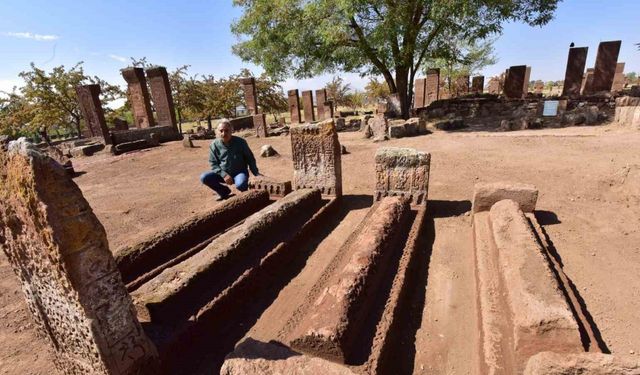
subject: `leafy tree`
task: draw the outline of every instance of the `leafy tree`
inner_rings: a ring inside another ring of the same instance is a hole
[[[176,112],[177,120],[180,131],[181,133],[182,131],[183,113],[185,105],[185,92],[184,92],[187,79],[187,71],[190,66],[188,65],[183,65],[178,67],[172,71],[168,74],[171,87],[172,95],[175,108]]]
[[[456,94],[459,90],[456,83],[458,78],[465,76],[472,76],[478,73],[486,66],[494,65],[497,61],[493,48],[494,39],[487,39],[485,40],[477,40],[470,42],[467,40],[453,40],[441,51],[444,56],[431,62],[432,66],[424,67],[425,75],[427,68],[440,68],[440,74],[442,78],[447,84],[448,91]]]
[[[0,134],[16,137],[32,133],[37,129],[30,129],[29,127],[31,108],[30,104],[26,101],[24,97],[17,92],[15,86],[12,92],[3,92],[4,96],[0,96]]]
[[[345,83],[343,79],[338,76],[334,76],[330,82],[325,86],[327,93],[328,99],[331,99],[336,107],[339,106],[346,106],[350,103],[347,102],[347,95],[351,89],[349,84]]]
[[[378,81],[376,78],[369,78],[369,81],[365,87],[365,92],[366,98],[369,103],[374,103],[381,99],[385,100],[389,97],[390,93],[389,88],[385,82]]]
[[[343,71],[383,76],[392,94],[397,94],[401,103],[403,116],[408,117],[414,78],[424,62],[445,55],[450,40],[464,40],[473,41],[501,33],[504,21],[523,21],[531,25],[544,25],[552,19],[558,0],[409,0],[405,1],[371,0],[234,0],[234,4],[243,8],[243,14],[232,26],[232,31],[243,39],[233,47],[233,52],[245,60],[261,65],[270,76],[282,77],[292,75],[298,78],[305,78],[325,72]]]
[[[348,93],[345,98],[346,105],[348,106],[355,111],[356,109],[361,108],[365,105],[366,96],[364,92],[357,90],[354,91],[349,93]]]
[[[628,82],[632,83],[636,82],[637,78],[637,73],[635,72],[630,72],[626,74],[625,73],[625,77],[628,81]]]
[[[25,99],[29,104],[30,129],[42,129],[46,132],[48,128],[54,126],[66,128],[72,126],[79,137],[81,133],[81,114],[75,89],[79,85],[91,83],[100,85],[102,92],[100,98],[104,106],[111,101],[121,97],[122,93],[118,86],[111,85],[97,77],[86,76],[82,67],[83,62],[79,62],[68,70],[63,65],[53,68],[49,74],[31,63],[31,70],[22,72],[18,75],[26,82],[20,90]]]

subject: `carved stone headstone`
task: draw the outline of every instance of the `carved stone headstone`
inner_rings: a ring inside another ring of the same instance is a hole
[[[105,144],[111,144],[111,139],[108,127],[107,127],[101,102],[99,97],[101,90],[99,84],[91,84],[89,85],[76,86],[76,91],[81,111],[85,120],[87,129],[88,136],[93,137],[103,137]]]
[[[265,138],[269,136],[269,128],[267,123],[265,114],[256,114],[258,115],[253,115],[253,122],[257,137]]]
[[[626,63],[622,62],[617,64],[613,82],[611,91],[614,92],[618,92],[623,90],[625,85],[625,79],[624,72],[625,64]]]
[[[424,106],[429,106],[433,102],[440,99],[440,73],[439,69],[430,69],[427,71],[426,84],[425,82],[426,88],[426,95],[425,99]]]
[[[128,95],[133,114],[134,125],[139,128],[145,128],[155,126],[155,122],[151,107],[150,98],[145,77],[144,70],[141,68],[130,67],[121,70],[122,75],[128,85]]]
[[[326,120],[335,118],[334,117],[334,102],[330,100],[328,100],[324,102],[324,119]]]
[[[489,81],[488,86],[488,90],[489,94],[493,94],[496,95],[500,94],[500,81],[499,77],[491,77]]]
[[[520,66],[513,66],[508,69],[506,73],[504,88],[504,93],[507,98],[518,99],[523,98],[526,92],[524,91],[527,74],[527,66],[522,65]]]
[[[341,149],[333,119],[314,124],[305,124],[291,127],[290,132],[291,136],[294,171],[293,183],[294,189],[311,188],[319,188],[323,194],[338,197],[342,195],[341,161]]]
[[[419,108],[425,106],[426,93],[426,78],[417,78],[414,82],[414,103],[413,108]]]
[[[465,95],[469,93],[469,77],[468,75],[464,75],[462,76],[457,78],[455,82],[456,82],[456,96],[460,96]]]
[[[571,97],[580,96],[583,77],[586,61],[588,51],[588,47],[575,47],[569,49],[567,64],[562,95]]]
[[[528,92],[529,85],[531,72],[531,67],[529,66],[527,66],[525,71],[525,75],[522,89],[523,97],[527,97],[526,96]]]
[[[178,131],[175,109],[168,75],[165,67],[158,66],[146,69],[146,73],[149,80],[149,84],[155,107],[158,125],[163,126],[172,126]]]
[[[305,122],[310,123],[315,121],[314,109],[313,100],[313,91],[309,90],[302,92],[302,99],[303,103],[304,115]]]
[[[0,151],[0,223],[0,244],[20,282],[30,311],[36,323],[39,335],[49,342],[54,353],[54,363],[62,374],[150,374],[158,372],[157,350],[145,334],[137,318],[130,296],[125,287],[108,246],[105,230],[92,211],[77,185],[69,178],[62,167],[23,139],[10,144],[7,152]]]
[[[317,114],[317,119],[321,121],[324,120],[329,119],[328,115],[329,109],[326,109],[327,103],[327,98],[326,89],[319,89],[315,91],[316,98]]]
[[[591,93],[592,91],[591,87],[593,86],[594,68],[588,68],[585,73],[582,80],[581,89],[581,94],[583,95],[587,95]]]
[[[616,41],[600,42],[598,50],[594,69],[593,84],[589,88],[588,93],[594,93],[602,91],[610,91],[614,80],[619,52],[621,45],[621,41]]]
[[[298,89],[288,90],[288,102],[291,120],[291,124],[301,123],[301,118]]]
[[[378,149],[375,156],[376,170],[376,183],[374,195],[374,200],[379,200],[387,196],[403,196],[410,199],[411,204],[416,205],[426,206],[427,202],[429,178],[430,160],[430,154],[425,152],[416,151],[415,149],[407,148],[386,147]]]
[[[240,78],[240,82],[243,88],[244,96],[247,109],[250,115],[254,115],[258,114],[258,107],[256,86],[254,77],[247,77],[243,78]]]
[[[475,94],[482,94],[484,90],[484,76],[476,76],[472,78],[472,93]]]

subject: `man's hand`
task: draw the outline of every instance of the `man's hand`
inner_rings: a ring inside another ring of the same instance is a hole
[[[224,180],[226,184],[230,185],[234,184],[234,181],[232,177],[231,179],[231,176],[227,174],[227,175],[224,176]]]

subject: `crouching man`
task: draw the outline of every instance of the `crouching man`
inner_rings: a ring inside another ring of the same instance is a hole
[[[210,145],[209,158],[209,162],[211,166],[211,171],[203,173],[200,177],[201,182],[216,192],[219,196],[218,200],[223,200],[228,198],[231,194],[231,189],[225,185],[230,185],[234,184],[239,191],[246,191],[248,188],[248,169],[250,169],[254,176],[261,176],[257,167],[255,158],[247,143],[243,138],[232,135],[231,125],[228,119],[223,119],[219,124],[217,128],[219,135]]]

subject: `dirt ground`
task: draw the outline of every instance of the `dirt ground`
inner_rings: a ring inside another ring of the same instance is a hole
[[[536,184],[540,192],[537,210],[541,211],[541,221],[561,259],[565,272],[576,286],[607,348],[613,353],[640,353],[640,321],[636,318],[640,307],[640,163],[640,133],[607,126],[507,132],[438,132],[428,135],[376,143],[361,138],[360,133],[340,133],[340,140],[350,153],[342,158],[343,190],[346,195],[371,196],[374,183],[374,153],[379,146],[410,147],[430,152],[432,156],[429,193],[429,213],[435,234],[430,255],[421,323],[417,330],[414,373],[472,374],[478,325],[475,311],[471,220],[469,214],[474,183],[480,182],[512,181]],[[179,141],[156,148],[115,157],[103,155],[73,160],[76,170],[82,173],[75,180],[106,229],[112,251],[214,206],[214,196],[197,179],[207,168],[208,141],[195,141],[196,149],[185,149]],[[51,374],[53,367],[46,343],[37,337],[15,276],[2,254],[0,263],[0,374]],[[265,175],[279,179],[290,179],[292,174],[291,146],[288,136],[265,139],[248,138],[248,142],[256,155],[263,144],[271,144],[281,156],[266,159],[258,157],[258,165]],[[349,232],[342,225],[323,246],[336,250]],[[352,213],[344,216],[351,229],[356,225],[366,212],[357,204]],[[258,323],[249,333],[257,338],[272,336],[274,328]],[[265,312],[265,316],[293,310],[300,301],[294,298],[289,306],[281,305]],[[296,285],[312,282],[299,277],[282,291],[295,296]],[[309,262],[323,262],[333,254],[322,251],[313,255]]]

